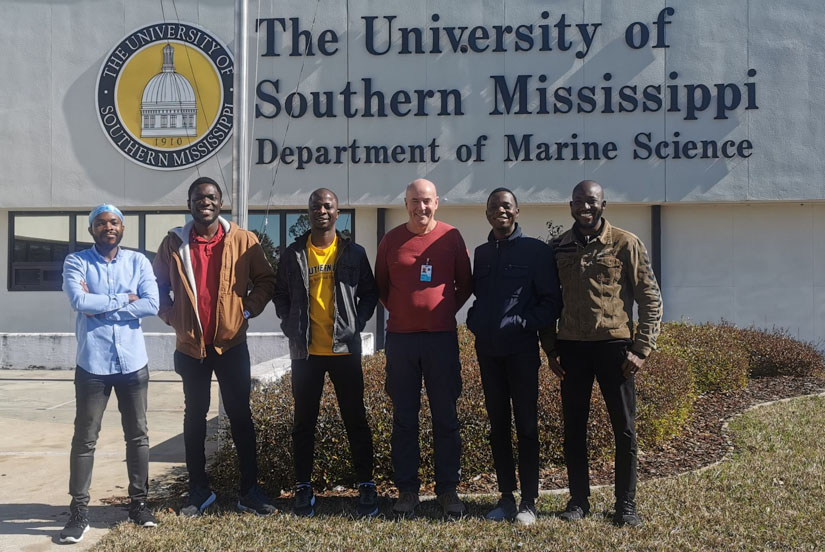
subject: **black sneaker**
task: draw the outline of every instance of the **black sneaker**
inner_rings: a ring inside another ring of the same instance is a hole
[[[70,518],[61,532],[60,531],[59,539],[61,543],[76,543],[81,542],[86,532],[89,530],[89,523],[86,511],[76,510],[71,513]]]
[[[141,527],[157,527],[157,520],[146,506],[146,502],[136,501],[132,501],[129,508],[129,520]]]
[[[312,517],[314,513],[315,498],[311,484],[301,484],[296,487],[293,511],[296,516],[303,517]]]
[[[613,518],[613,523],[618,526],[627,526],[636,527],[641,525],[642,523],[641,519],[636,511],[636,506],[634,501],[629,501],[625,500],[616,504],[616,511]]]
[[[359,484],[359,502],[356,511],[358,516],[363,517],[372,517],[378,514],[379,510],[378,505],[376,484],[373,482],[368,482]]]
[[[188,504],[180,509],[180,515],[191,517],[197,516],[202,514],[204,510],[214,503],[216,499],[215,493],[206,487],[192,487],[189,492]]]
[[[564,511],[559,516],[562,521],[572,522],[579,521],[589,514],[589,501],[581,501],[574,499],[570,499]]]
[[[276,507],[272,505],[271,501],[266,495],[261,487],[256,484],[245,494],[241,496],[237,504],[237,508],[242,511],[256,514],[262,516],[272,514],[277,511]]]

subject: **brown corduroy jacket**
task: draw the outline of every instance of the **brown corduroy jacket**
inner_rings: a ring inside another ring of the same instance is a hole
[[[555,350],[555,340],[594,341],[617,339],[632,339],[631,350],[646,357],[655,349],[662,316],[662,301],[659,287],[652,270],[646,249],[640,239],[631,233],[613,226],[605,219],[603,228],[597,237],[585,246],[577,239],[572,228],[552,241],[562,292],[562,307],[557,330],[555,324],[540,332],[542,347],[545,351]],[[634,332],[633,315],[634,302],[638,307],[638,323]]]
[[[212,345],[219,354],[245,341],[248,322],[243,315],[244,309],[250,313],[250,318],[261,313],[273,296],[275,284],[275,275],[255,235],[220,217],[225,234],[216,310],[216,332]],[[176,350],[194,358],[204,358],[206,354],[202,328],[197,308],[197,294],[192,267],[189,245],[189,234],[194,223],[190,222],[184,226],[171,229],[163,240],[153,262],[153,268],[157,279],[160,296],[159,317],[176,330]]]

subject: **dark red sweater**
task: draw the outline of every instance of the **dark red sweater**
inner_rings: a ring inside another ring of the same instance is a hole
[[[456,329],[455,315],[472,293],[471,265],[468,251],[462,237],[456,228],[439,221],[434,229],[426,234],[414,234],[403,225],[394,228],[384,236],[378,247],[375,270],[381,302],[389,312],[387,331],[397,333],[452,331]],[[421,281],[421,267],[424,263],[432,266],[432,281]]]

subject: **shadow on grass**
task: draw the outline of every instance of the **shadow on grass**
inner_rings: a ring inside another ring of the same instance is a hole
[[[356,510],[358,503],[358,497],[324,496],[316,496],[315,512],[314,517],[321,518],[327,518],[336,517],[348,520],[354,520],[359,519]],[[444,515],[440,506],[434,497],[424,499],[416,510],[414,520],[430,520],[439,522],[455,520]],[[213,515],[234,514],[240,512],[237,508],[237,493],[219,494],[215,503],[206,510],[204,514]],[[476,518],[483,519],[486,513],[496,506],[497,498],[492,496],[487,500],[480,500],[476,497],[473,502],[466,502],[467,512],[464,518]],[[379,512],[375,518],[388,521],[402,520],[391,510],[395,502],[395,497],[385,496],[378,496]],[[289,496],[284,496],[272,500],[272,504],[278,509],[278,515],[293,515],[293,498]],[[181,496],[179,500],[167,499],[152,506],[170,508],[177,512],[186,504],[186,496]]]

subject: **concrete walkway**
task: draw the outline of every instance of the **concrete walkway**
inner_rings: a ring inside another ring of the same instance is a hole
[[[69,517],[68,473],[70,444],[72,436],[75,407],[74,401],[73,370],[0,370],[0,551],[26,551],[67,550],[66,545],[59,544],[58,534]],[[90,508],[90,530],[81,543],[70,546],[70,550],[87,550],[97,542],[110,527],[127,518],[125,507],[115,505],[127,499],[127,481],[124,444],[116,398],[113,394],[107,407],[95,456]],[[172,372],[151,372],[148,399],[148,417],[150,445],[150,481],[174,468],[183,466],[185,461],[182,436],[183,394],[179,377]],[[213,380],[210,421],[218,414],[218,386]]]

